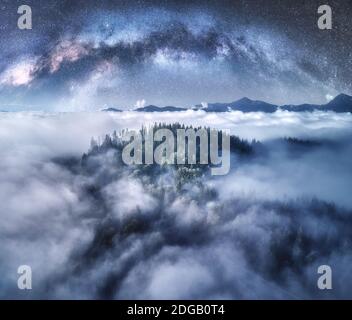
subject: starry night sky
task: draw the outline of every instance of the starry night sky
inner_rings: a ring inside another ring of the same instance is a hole
[[[172,105],[188,107],[201,102],[230,102],[245,96],[278,104],[323,103],[342,92],[352,94],[352,0],[324,1],[282,1],[276,0],[218,1],[104,1],[0,0],[0,110],[95,110],[105,107],[131,108],[145,104]],[[19,30],[17,26],[17,7],[23,4],[31,5],[33,15],[33,30]],[[318,15],[317,10],[321,4],[329,4],[333,11],[333,30],[319,30],[317,26]]]

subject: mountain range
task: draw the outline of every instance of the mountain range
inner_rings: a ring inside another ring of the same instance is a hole
[[[286,105],[279,107],[283,110],[294,111],[311,111],[315,110],[328,111],[333,111],[338,113],[345,112],[352,112],[352,96],[351,96],[344,94],[340,94],[337,96],[332,100],[326,104],[322,105],[311,104],[293,105]]]
[[[257,100],[252,100],[246,97],[236,101],[228,103],[209,103],[205,106],[199,105],[194,106],[191,110],[202,110],[206,112],[227,112],[231,111],[254,112],[259,112],[272,113],[278,110],[284,110],[294,112],[301,112],[306,111],[311,112],[315,110],[326,111],[333,111],[338,113],[347,112],[352,112],[352,96],[345,94],[340,94],[328,103],[322,105],[314,104],[286,105],[280,106]],[[160,107],[153,105],[143,107],[132,110],[139,112],[172,112],[185,111],[190,109],[172,106]],[[121,112],[121,109],[111,108],[104,109],[101,111]]]
[[[149,105],[149,106],[138,108],[133,111],[144,112],[173,112],[182,111],[186,111],[187,109],[179,107],[169,106],[164,107],[160,107],[152,105]]]
[[[205,108],[200,105],[196,105],[194,109],[201,109],[207,112],[223,112],[231,111],[254,112],[266,112],[270,113],[275,112],[278,108],[278,106],[261,101],[253,100],[245,97],[241,99],[230,103],[209,103]]]

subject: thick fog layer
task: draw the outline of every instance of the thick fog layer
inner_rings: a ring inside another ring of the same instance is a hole
[[[277,112],[273,114],[231,112],[222,114],[188,111],[177,113],[67,113],[55,114],[33,113],[0,113],[0,244],[0,298],[98,298],[121,299],[147,298],[176,299],[197,298],[201,299],[286,298],[290,299],[317,298],[351,298],[352,276],[349,271],[352,260],[352,200],[349,193],[352,188],[351,158],[352,154],[352,115],[317,112],[311,113]],[[231,130],[231,134],[250,140],[256,139],[262,142],[262,152],[246,159],[233,154],[230,174],[222,177],[203,175],[185,181],[172,166],[149,172],[133,167],[120,167],[109,152],[89,157],[89,171],[81,168],[81,155],[88,151],[91,137],[100,138],[124,128],[139,128],[144,124],[177,122]],[[22,291],[17,288],[17,268],[21,265],[30,265],[33,273],[32,291]],[[333,271],[333,290],[319,290],[317,268],[321,265],[330,265]],[[299,138],[292,141],[288,137]]]

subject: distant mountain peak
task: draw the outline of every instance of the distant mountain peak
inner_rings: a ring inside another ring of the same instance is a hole
[[[206,112],[229,112],[233,111],[250,112],[257,112],[272,113],[280,109],[293,112],[302,112],[306,111],[310,112],[315,110],[328,111],[333,111],[338,113],[347,112],[352,112],[352,96],[342,93],[341,93],[328,103],[323,105],[312,104],[290,105],[284,105],[280,106],[257,100],[252,100],[248,97],[244,97],[236,101],[227,103],[210,103],[194,106],[191,110],[202,110]],[[133,110],[139,112],[172,112],[185,111],[189,109],[179,107],[171,106],[160,107],[153,105],[149,105],[147,106],[138,108]],[[101,111],[120,112],[123,110],[114,108],[108,108]]]
[[[333,99],[329,102],[323,105],[308,104],[294,105],[285,105],[280,107],[280,109],[289,111],[298,112],[308,111],[308,112],[316,110],[325,111],[333,111],[339,113],[348,112],[352,112],[352,97],[346,94],[343,94],[343,93],[338,95]]]
[[[335,98],[329,102],[330,103],[334,101],[337,102],[351,102],[352,100],[352,96],[347,95],[347,94],[342,93],[338,95]]]
[[[100,111],[107,112],[122,112],[122,110],[116,108],[110,107],[108,108],[103,109]]]
[[[163,107],[159,107],[154,105],[149,105],[147,106],[135,109],[134,111],[141,112],[170,112],[185,111],[186,109],[178,107],[170,106]]]
[[[255,101],[253,100],[252,100],[247,97],[244,97],[236,101],[238,102],[242,102],[249,103]]]
[[[340,97],[344,98],[348,98],[351,99],[352,97],[352,96],[346,95],[348,94],[341,93],[335,97],[335,99],[338,98],[342,98]]]
[[[262,103],[267,105],[271,105],[269,103],[259,100],[253,100],[247,97],[243,97],[245,98],[242,98],[234,102],[235,103],[245,103],[249,104]]]
[[[350,96],[346,94],[339,94],[332,100],[328,103],[326,105],[322,106],[323,109],[338,112],[352,112],[352,96]]]

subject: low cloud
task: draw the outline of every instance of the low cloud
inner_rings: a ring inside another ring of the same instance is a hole
[[[135,104],[135,107],[138,108],[142,108],[144,107],[146,103],[145,99],[140,99],[142,100],[137,100]]]
[[[352,277],[348,272],[352,257],[349,249],[351,224],[350,218],[352,206],[348,192],[352,187],[349,166],[351,154],[351,115],[326,113],[295,114],[280,112],[271,115],[234,112],[223,115],[211,114],[200,111],[188,111],[179,113],[152,114],[131,112],[117,113],[0,113],[0,138],[1,152],[0,208],[2,223],[0,227],[0,274],[0,298],[36,298],[181,299],[262,299],[351,298]],[[79,162],[81,155],[88,150],[91,135],[97,138],[114,131],[164,121],[232,129],[231,133],[250,139],[255,138],[261,140],[266,151],[246,160],[234,156],[230,174],[225,177],[200,176],[179,186],[176,170],[167,167],[149,173],[138,168],[116,166],[116,154],[109,152],[89,156],[85,168]],[[23,264],[31,265],[33,272],[33,290],[25,292],[17,289],[17,267]],[[333,291],[322,291],[317,288],[317,266],[329,264],[333,270]],[[279,137],[293,136],[320,141],[314,147],[290,146]]]

